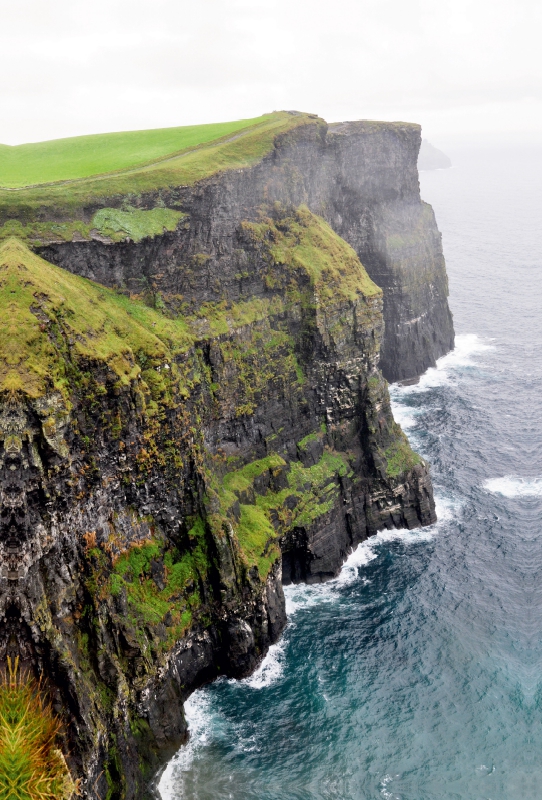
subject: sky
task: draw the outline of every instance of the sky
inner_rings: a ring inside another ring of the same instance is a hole
[[[516,137],[542,141],[542,2],[530,0],[204,0],[0,0],[3,7],[0,28],[0,143],[11,144],[99,132],[176,126],[254,117],[273,110],[294,109],[316,113],[331,122],[348,119],[402,120],[422,123],[424,136],[437,145],[454,137]]]

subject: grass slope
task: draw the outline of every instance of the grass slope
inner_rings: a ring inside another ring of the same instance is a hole
[[[320,218],[303,207],[288,216],[246,224],[246,230],[269,250],[272,260],[266,280],[271,289],[276,282],[279,296],[272,300],[256,299],[242,303],[211,304],[186,317],[169,318],[139,300],[129,298],[55,266],[33,253],[18,239],[12,238],[0,245],[0,390],[20,391],[37,398],[54,387],[68,397],[70,390],[70,363],[80,358],[104,361],[125,385],[141,373],[141,365],[148,364],[154,374],[155,368],[167,363],[170,377],[175,381],[174,355],[188,350],[198,338],[223,333],[279,312],[282,306],[280,282],[287,276],[290,301],[298,301],[297,277],[308,276],[319,306],[327,306],[342,298],[354,300],[361,295],[369,298],[382,292],[370,279],[353,250]]]
[[[79,226],[89,208],[118,207],[128,198],[142,197],[146,194],[187,186],[221,172],[253,166],[274,149],[276,137],[303,126],[324,126],[325,122],[313,115],[284,112],[277,112],[263,117],[261,122],[239,131],[235,136],[227,136],[143,166],[76,180],[18,189],[0,188],[0,240],[16,236],[32,243],[59,238],[53,227],[71,221]]]
[[[92,135],[12,146],[0,145],[0,187],[13,188],[59,181],[74,180],[135,167],[152,162],[174,153],[219,139],[265,121],[269,115],[256,118],[223,123],[139,131],[134,131]]]
[[[314,214],[304,205],[292,212],[275,206],[272,217],[263,216],[259,223],[243,223],[244,230],[266,249],[275,265],[280,265],[280,272],[303,273],[309,277],[312,288],[316,291],[319,305],[324,306],[345,299],[355,301],[360,294],[369,297],[381,295],[383,291],[372,281],[354,250],[320,217]],[[267,277],[268,286],[273,286],[273,274]]]
[[[189,346],[192,341],[183,320],[171,320],[144,305],[61,269],[41,259],[16,240],[12,239],[0,246],[0,390],[21,391],[33,397],[39,397],[52,387],[69,395],[69,361],[80,356],[103,361],[118,375],[120,382],[127,383],[140,372],[136,357],[158,364],[165,362],[172,353]]]

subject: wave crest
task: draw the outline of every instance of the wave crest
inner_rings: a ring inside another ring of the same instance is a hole
[[[487,480],[483,484],[484,489],[492,493],[501,495],[508,498],[529,497],[542,497],[542,477],[524,478],[517,476],[506,476]]]

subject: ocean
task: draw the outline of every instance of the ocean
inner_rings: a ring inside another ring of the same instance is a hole
[[[421,174],[422,197],[433,205],[442,234],[450,284],[450,300],[457,336],[455,349],[411,387],[391,386],[394,412],[415,447],[431,464],[439,521],[428,529],[379,533],[356,549],[336,580],[318,586],[286,588],[289,623],[282,640],[272,648],[256,674],[241,682],[221,680],[191,695],[186,710],[192,735],[189,743],[170,763],[159,786],[164,800],[432,800],[526,800],[542,797],[542,514],[542,433],[540,419],[542,320],[542,149],[485,148],[448,151],[455,167]]]

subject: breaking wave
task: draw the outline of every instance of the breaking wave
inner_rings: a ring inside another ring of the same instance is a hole
[[[542,477],[528,478],[524,478],[516,476],[505,476],[503,477],[486,480],[483,485],[486,490],[492,493],[501,495],[508,498],[529,497],[542,497]]]

